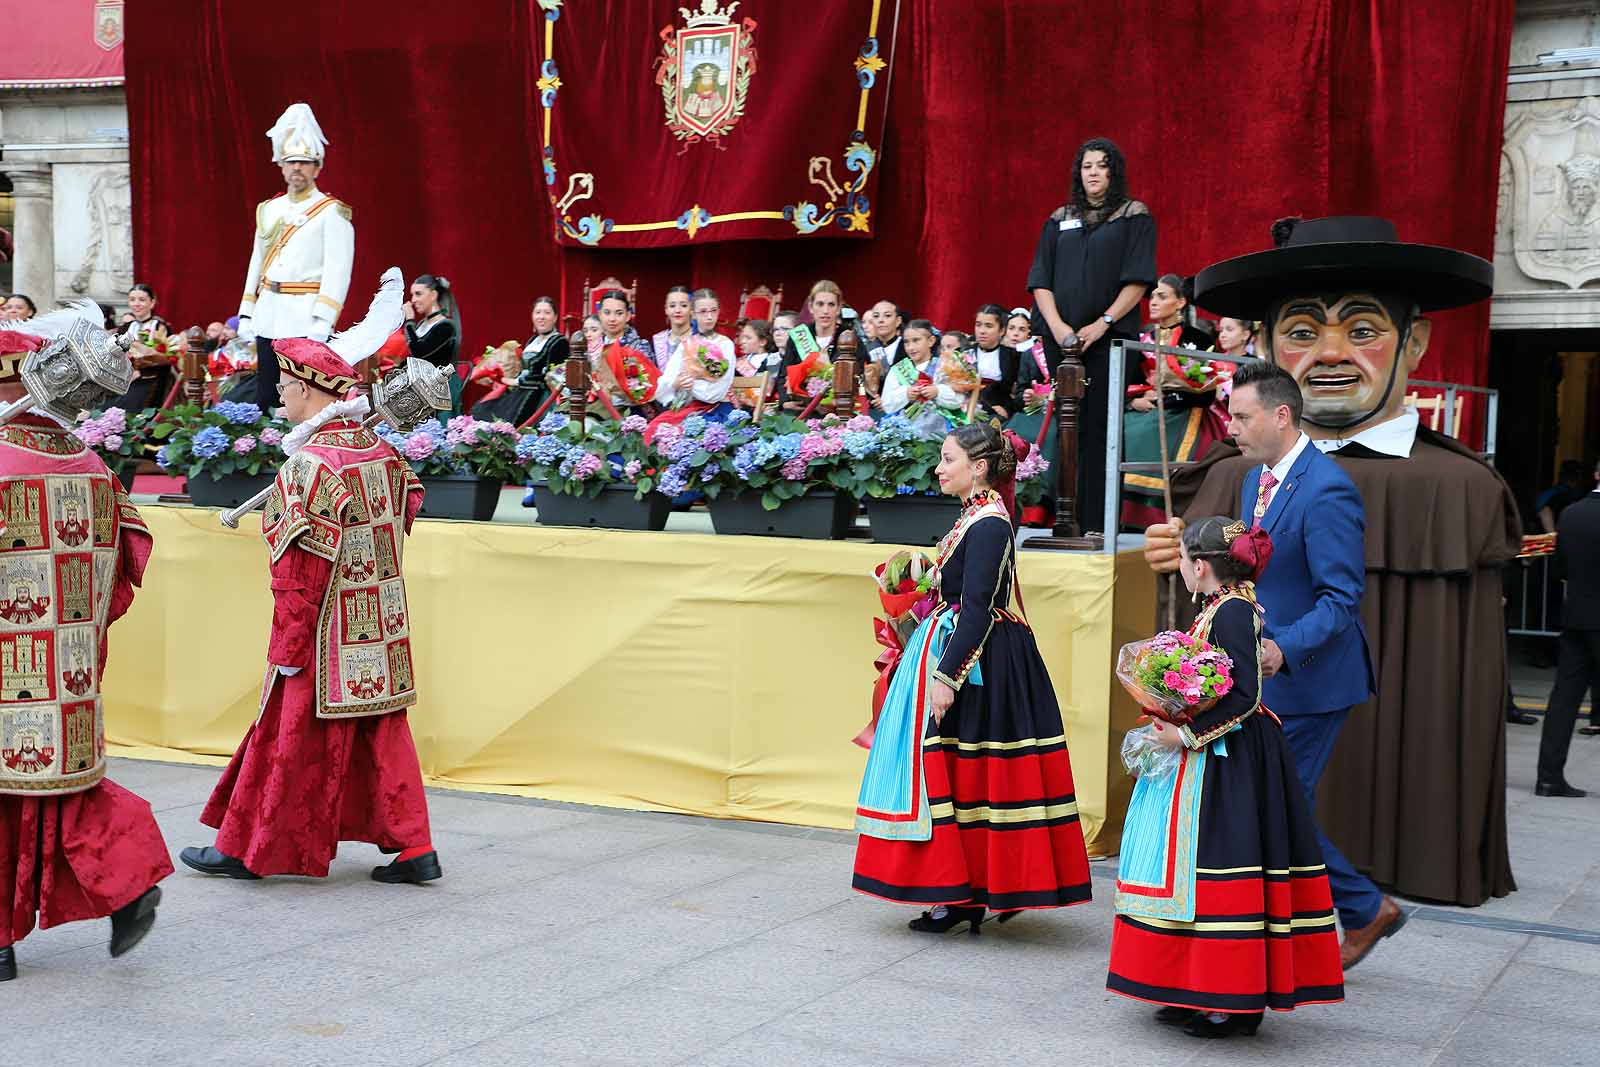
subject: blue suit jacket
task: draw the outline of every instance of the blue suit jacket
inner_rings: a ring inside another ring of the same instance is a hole
[[[1364,702],[1376,689],[1370,652],[1359,614],[1365,579],[1364,505],[1357,489],[1337,463],[1309,443],[1274,493],[1262,524],[1273,540],[1273,555],[1257,586],[1257,598],[1265,609],[1263,636],[1276,642],[1284,655],[1284,669],[1264,682],[1262,702],[1279,716],[1332,712]],[[1263,465],[1246,474],[1241,494],[1241,515],[1247,523],[1252,518]]]

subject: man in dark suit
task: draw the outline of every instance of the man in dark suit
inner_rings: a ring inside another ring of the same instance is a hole
[[[1293,377],[1273,364],[1243,365],[1236,373],[1229,405],[1230,431],[1245,459],[1256,463],[1245,477],[1238,503],[1240,519],[1265,528],[1273,540],[1273,555],[1255,590],[1264,609],[1262,703],[1280,717],[1307,799],[1314,807],[1316,788],[1350,710],[1374,692],[1372,659],[1359,613],[1365,582],[1365,508],[1356,487],[1336,462],[1316,448],[1301,428],[1303,396]],[[1399,907],[1318,831],[1334,901],[1352,950],[1364,955],[1377,940],[1396,932],[1406,921]],[[1183,520],[1149,527],[1147,555],[1158,568],[1167,537],[1175,541]]]
[[[1587,791],[1572,786],[1565,780],[1564,769],[1582,694],[1600,683],[1600,488],[1562,510],[1558,524],[1555,558],[1556,571],[1566,577],[1556,679],[1549,700],[1541,738],[1535,793],[1542,797],[1583,797]]]

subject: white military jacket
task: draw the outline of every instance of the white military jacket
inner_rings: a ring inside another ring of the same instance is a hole
[[[325,339],[332,332],[348,293],[353,257],[354,236],[351,207],[313,187],[297,201],[285,193],[263,202],[257,207],[251,260],[238,313],[241,319],[250,318],[255,335],[275,339],[310,336]]]

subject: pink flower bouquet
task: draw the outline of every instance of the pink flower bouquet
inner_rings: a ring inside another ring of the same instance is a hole
[[[1149,713],[1175,725],[1184,725],[1216,704],[1233,686],[1233,664],[1227,655],[1207,642],[1177,631],[1165,631],[1149,639],[1124,645],[1120,651],[1116,668],[1117,678],[1129,695]]]

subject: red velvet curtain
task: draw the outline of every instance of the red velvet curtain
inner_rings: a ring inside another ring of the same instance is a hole
[[[818,276],[838,279],[857,308],[888,296],[944,325],[965,325],[980,302],[1025,303],[1024,279],[1041,219],[1065,197],[1074,147],[1087,136],[1110,135],[1128,154],[1132,193],[1149,203],[1159,223],[1161,269],[1193,273],[1211,261],[1268,246],[1270,221],[1284,214],[1373,213],[1394,217],[1404,238],[1490,253],[1513,0],[1484,0],[1467,19],[1455,0],[1133,0],[1087,8],[1040,0],[963,4],[902,0],[872,240],[815,237],[643,250],[567,249],[554,244],[537,138],[536,0],[458,0],[445,18],[404,19],[374,0],[346,0],[277,33],[278,7],[238,0],[144,0],[129,13],[126,65],[134,162],[137,272],[163,294],[162,311],[184,323],[232,313],[243,281],[253,203],[281,189],[262,134],[289,101],[309,99],[332,141],[323,187],[354,205],[357,241],[353,312],[388,263],[450,275],[464,309],[467,351],[527,333],[527,306],[534,293],[550,292],[575,311],[584,277],[638,279],[640,329],[657,328],[663,290],[676,282],[718,288],[728,309],[744,284],[782,284],[791,307]],[[1487,306],[1442,315],[1422,375],[1475,383],[1485,379]],[[665,1],[639,16],[640,4],[612,6],[614,33],[651,36],[677,13]],[[781,0],[746,0],[737,14],[760,19]],[[586,76],[581,64],[562,65],[563,83]],[[731,159],[728,165],[761,167],[762,158]]]

